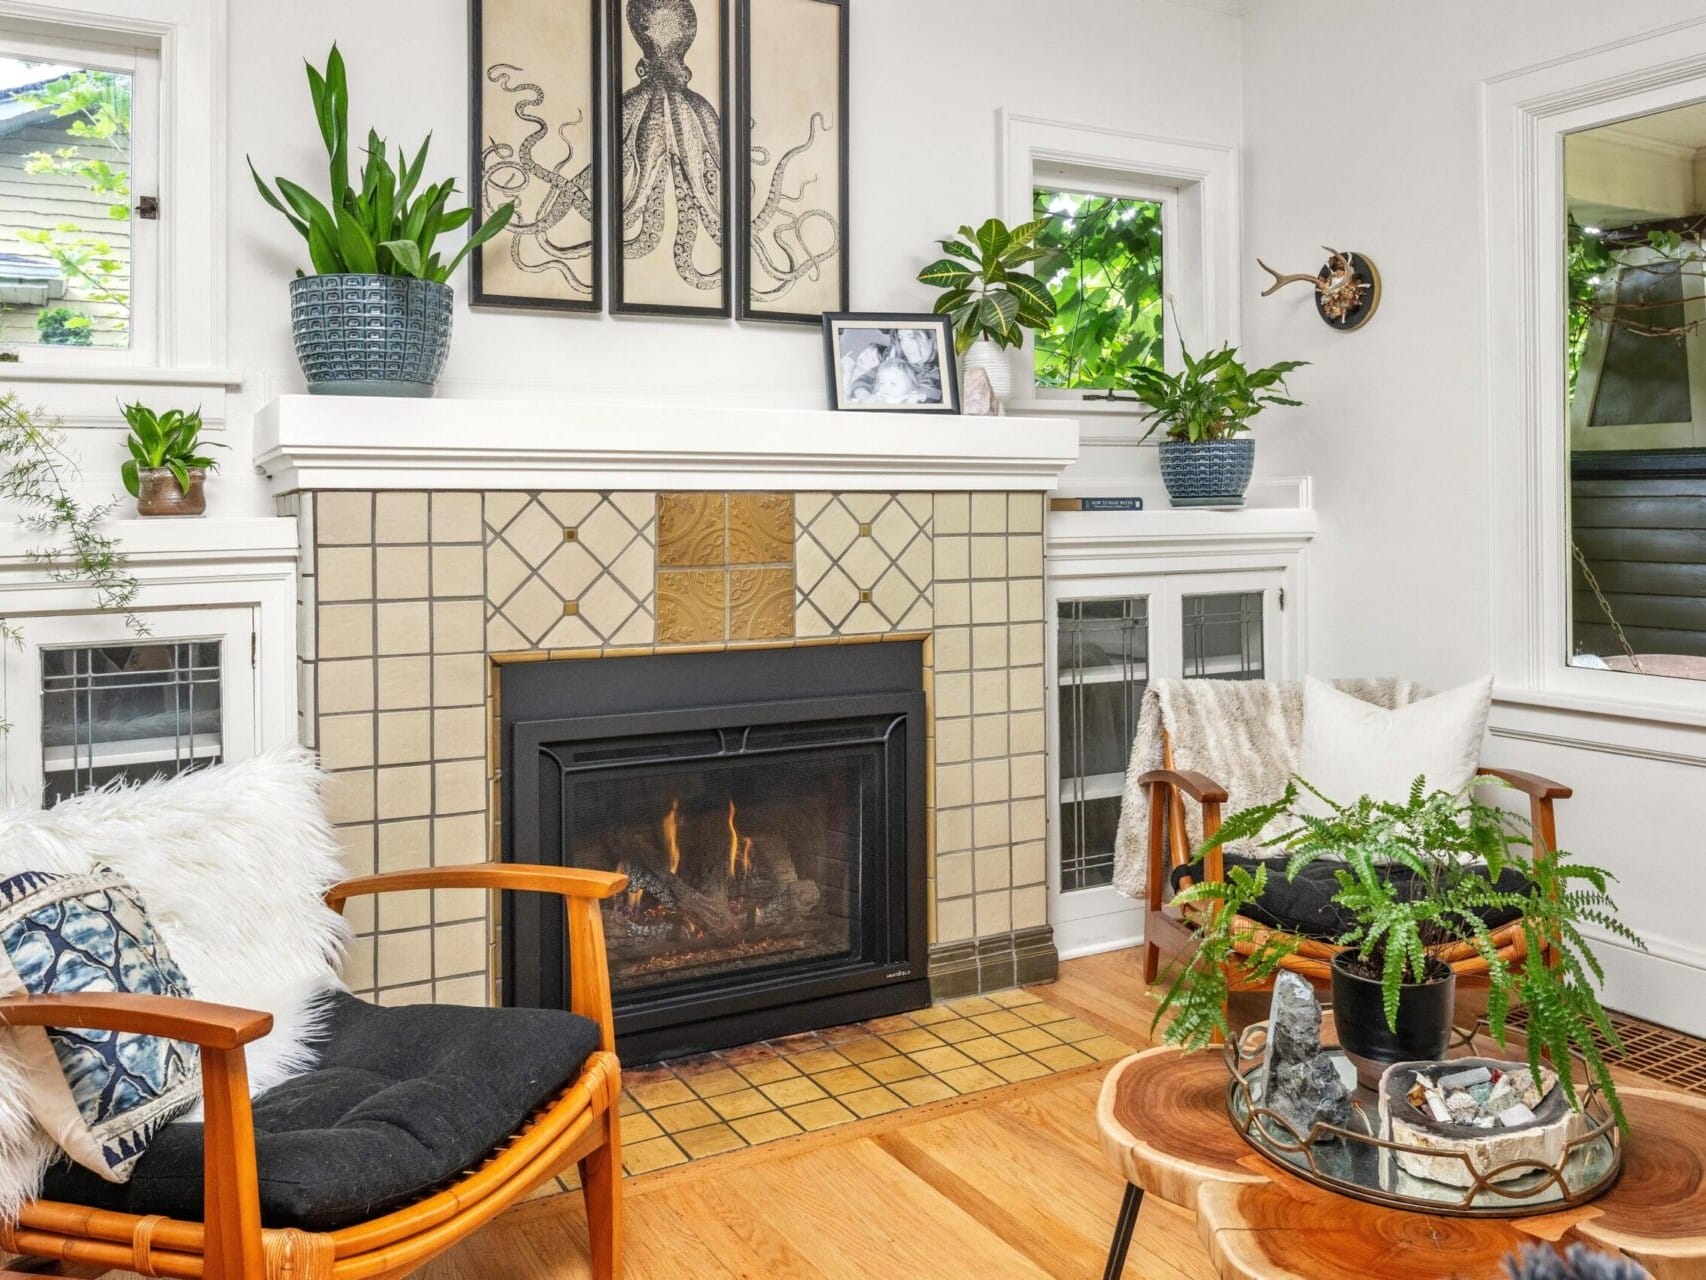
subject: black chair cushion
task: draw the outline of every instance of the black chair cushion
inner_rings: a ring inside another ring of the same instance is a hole
[[[1225,867],[1239,866],[1251,871],[1262,864],[1268,866],[1268,877],[1263,896],[1243,913],[1257,923],[1296,934],[1327,940],[1337,939],[1351,927],[1353,918],[1330,900],[1339,886],[1334,872],[1344,864],[1323,858],[1304,866],[1294,880],[1285,875],[1285,859],[1265,859],[1228,853],[1223,855]],[[1507,892],[1524,892],[1528,880],[1519,872],[1507,869],[1499,878],[1498,889]],[[1187,864],[1172,870],[1170,880],[1175,893],[1185,880],[1201,878],[1201,866]],[[1416,875],[1404,866],[1390,868],[1392,881],[1409,892],[1418,892]],[[1513,909],[1482,913],[1489,928],[1497,928],[1516,920],[1522,913]]]
[[[329,1231],[383,1215],[418,1199],[480,1163],[534,1111],[574,1079],[600,1041],[596,1023],[573,1014],[547,1010],[423,1005],[379,1008],[340,992],[333,996],[322,1059],[316,1068],[265,1093],[253,1102],[262,1221],[266,1227]],[[45,1182],[43,1198],[93,1207],[200,1222],[203,1210],[203,1125],[180,1122],[160,1129],[126,1185],[113,1184],[68,1161],[55,1165]]]

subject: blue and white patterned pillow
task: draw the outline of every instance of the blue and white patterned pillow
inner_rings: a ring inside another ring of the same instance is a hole
[[[93,1030],[4,1028],[31,1086],[30,1113],[69,1157],[112,1182],[126,1182],[154,1132],[195,1104],[199,1096],[200,1056],[195,1046],[160,1037]],[[117,872],[99,866],[91,872],[71,876],[29,871],[0,881],[0,996],[100,992],[189,997],[189,987],[152,925],[141,897]]]

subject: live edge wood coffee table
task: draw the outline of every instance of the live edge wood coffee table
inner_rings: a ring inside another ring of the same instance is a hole
[[[1659,1280],[1706,1280],[1706,1098],[1628,1087],[1620,1092],[1630,1125],[1620,1179],[1609,1192],[1588,1204],[1537,1218],[1474,1218],[1405,1212],[1330,1192],[1291,1176],[1251,1148],[1234,1129],[1227,1115],[1228,1070],[1218,1049],[1191,1053],[1155,1047],[1115,1065],[1102,1088],[1098,1116],[1103,1151],[1128,1181],[1104,1280],[1120,1277],[1140,1204],[1147,1192],[1196,1214],[1199,1238],[1223,1280],[1505,1280],[1501,1261],[1525,1243],[1583,1244],[1638,1261]]]

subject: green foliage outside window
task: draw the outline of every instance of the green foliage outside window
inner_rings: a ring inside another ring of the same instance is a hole
[[[1151,201],[1038,189],[1035,193],[1035,216],[1046,221],[1035,243],[1048,252],[1035,268],[1058,306],[1053,323],[1036,337],[1035,380],[1038,387],[1081,389],[1125,389],[1129,384],[1125,373],[1135,366],[1163,367],[1164,309],[1161,205]]]
[[[67,306],[58,306],[41,311],[37,316],[36,323],[38,339],[43,345],[78,346],[92,346],[92,323],[89,317]]]

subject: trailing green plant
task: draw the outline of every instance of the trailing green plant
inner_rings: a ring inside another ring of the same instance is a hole
[[[1163,365],[1164,341],[1162,206],[1150,200],[1039,190],[1035,194],[1035,216],[1046,221],[1035,242],[1046,254],[1033,268],[1057,304],[1057,315],[1035,338],[1035,376],[1038,387],[1111,390],[1125,387],[1125,371],[1133,365]]]
[[[1284,361],[1256,370],[1248,369],[1230,344],[1197,359],[1181,344],[1183,370],[1175,374],[1154,366],[1136,366],[1125,371],[1128,384],[1148,408],[1140,415],[1151,424],[1143,439],[1162,429],[1168,439],[1194,442],[1228,439],[1249,428],[1251,420],[1269,406],[1299,406],[1302,402],[1288,397],[1285,378],[1308,362]]]
[[[92,346],[92,323],[89,317],[68,306],[58,306],[41,311],[36,317],[36,327],[39,341],[44,345],[79,346]]]
[[[962,225],[958,237],[938,242],[946,255],[919,272],[918,281],[945,290],[934,306],[935,314],[949,316],[954,327],[957,350],[962,354],[982,338],[1008,349],[1021,343],[1024,329],[1045,329],[1056,313],[1056,303],[1042,283],[1022,268],[1045,257],[1047,252],[1033,242],[1047,224],[1046,218],[1011,228],[993,217],[976,229]]]
[[[53,581],[87,583],[101,609],[124,613],[128,630],[139,636],[148,635],[148,626],[131,609],[140,588],[114,538],[99,527],[116,505],[111,502],[89,506],[73,494],[68,484],[77,474],[76,465],[68,455],[58,423],[25,406],[14,393],[0,394],[0,500],[14,507],[22,524],[50,540],[27,554],[45,567]],[[0,617],[0,638],[15,644],[23,640],[20,626]]]
[[[1333,901],[1349,924],[1333,942],[1352,950],[1357,968],[1381,983],[1386,1023],[1395,1030],[1402,985],[1425,980],[1445,952],[1467,943],[1487,963],[1487,1019],[1493,1040],[1505,1047],[1509,1010],[1518,1003],[1527,1010],[1526,1043],[1529,1064],[1538,1072],[1543,1057],[1549,1058],[1572,1105],[1581,1106],[1570,1063],[1578,1055],[1620,1124],[1624,1116],[1601,1046],[1621,1046],[1597,996],[1605,974],[1581,929],[1588,926],[1643,950],[1643,943],[1618,917],[1607,870],[1576,863],[1567,851],[1536,847],[1524,819],[1462,793],[1428,792],[1419,777],[1404,803],[1362,799],[1340,806],[1296,778],[1277,801],[1236,813],[1195,853],[1199,862],[1210,850],[1245,840],[1275,852],[1289,880],[1320,859],[1335,859]],[[1263,895],[1270,867],[1228,867],[1225,882],[1200,881],[1178,892],[1173,902],[1197,918],[1195,947],[1176,971],[1155,1018],[1175,1014],[1164,1034],[1169,1041],[1197,1048],[1227,1034],[1228,971],[1239,942],[1260,943],[1243,963],[1255,978],[1268,980],[1301,943],[1297,937],[1251,926],[1246,913]],[[1513,965],[1501,955],[1485,918],[1491,913],[1516,911],[1527,954]],[[1300,787],[1326,803],[1325,815],[1299,809]],[[1505,785],[1483,776],[1471,786]]]
[[[513,200],[493,212],[446,263],[434,248],[440,238],[470,224],[474,210],[446,208],[457,187],[454,179],[420,187],[431,139],[430,133],[412,159],[399,146],[394,166],[387,157],[388,144],[372,128],[367,132],[366,159],[358,185],[352,184],[348,83],[343,57],[334,43],[323,71],[308,63],[306,69],[315,116],[329,160],[329,205],[289,179],[275,178],[276,195],[248,160],[255,184],[268,205],[277,210],[306,241],[314,274],[392,274],[445,283],[465,256],[503,230],[515,213]]]
[[[138,402],[120,407],[131,430],[125,442],[131,456],[122,466],[121,473],[126,490],[134,497],[140,496],[140,470],[168,469],[186,492],[190,488],[192,470],[214,471],[219,463],[201,452],[204,448],[224,448],[221,444],[200,441],[203,422],[199,410],[187,411],[172,409],[158,413]]]

